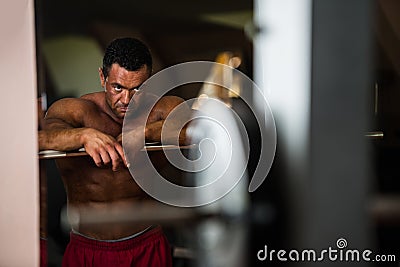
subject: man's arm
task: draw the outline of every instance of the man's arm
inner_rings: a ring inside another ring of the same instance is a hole
[[[185,103],[183,99],[175,96],[165,96],[158,101],[151,112],[145,131],[145,136],[146,140],[151,141],[155,141],[157,142],[162,141],[170,143],[175,143],[177,139],[180,145],[190,144],[190,141],[186,135],[186,130],[187,126],[186,122],[189,122],[190,117],[192,112],[189,106]],[[164,140],[161,140],[161,131],[163,128],[163,136]],[[174,113],[169,117],[168,117],[172,111]],[[175,108],[179,108],[175,111],[173,111]]]
[[[117,170],[117,168],[120,163],[121,159],[125,162],[122,146],[111,136],[92,128],[85,127],[85,121],[89,115],[96,111],[96,106],[90,101],[83,99],[63,99],[56,102],[49,108],[45,118],[45,130],[39,132],[39,146],[40,150],[51,149],[63,151],[68,151],[78,149],[84,147],[86,151],[93,159],[97,166],[112,163],[113,170]]]
[[[177,140],[180,145],[189,144],[190,142],[186,136],[186,126],[182,127],[188,120],[191,116],[191,110],[181,98],[174,96],[165,96],[158,101],[151,111],[147,120],[146,126],[140,126],[125,132],[123,138],[122,135],[117,138],[120,140],[124,139],[124,149],[127,157],[133,164],[137,154],[143,146],[144,141],[150,142],[161,142],[164,144],[177,144]],[[169,118],[170,113],[179,105],[178,110],[173,112]],[[163,141],[162,139],[161,132],[163,136]]]

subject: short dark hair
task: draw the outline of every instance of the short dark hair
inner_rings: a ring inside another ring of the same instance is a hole
[[[147,46],[141,41],[137,39],[129,37],[124,38],[120,38],[114,39],[107,47],[103,59],[103,64],[102,71],[105,79],[107,77],[113,63],[117,63],[122,67],[129,71],[137,71],[146,64],[151,73],[152,67],[152,57],[150,52]]]

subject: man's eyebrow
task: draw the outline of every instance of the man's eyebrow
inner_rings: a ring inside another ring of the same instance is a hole
[[[111,82],[113,83],[109,83],[113,86],[118,86],[123,89],[131,90],[140,89],[138,88],[144,84],[142,83],[139,85],[135,87],[130,88],[126,88],[128,87],[122,85],[117,82]]]
[[[116,82],[111,82],[113,83],[109,83],[113,86],[118,86],[124,89],[127,89],[127,87],[126,87],[121,84]]]

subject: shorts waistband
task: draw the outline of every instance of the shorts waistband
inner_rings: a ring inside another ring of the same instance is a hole
[[[128,240],[136,237],[143,234],[144,233],[149,230],[153,228],[154,228],[154,226],[150,226],[145,229],[139,232],[129,236],[118,239],[112,240],[101,240],[88,236],[84,235],[73,229],[72,230],[71,232],[75,234],[79,235],[88,239],[105,242],[110,242],[110,243],[114,242],[118,242]]]
[[[71,245],[75,244],[79,244],[79,246],[83,246],[89,248],[99,249],[116,250],[121,250],[130,249],[138,246],[144,243],[150,242],[159,238],[164,235],[161,226],[156,226],[153,228],[151,228],[146,231],[146,230],[139,235],[135,235],[118,240],[112,241],[113,242],[108,241],[98,240],[92,238],[86,237],[78,233],[70,232],[70,243]]]

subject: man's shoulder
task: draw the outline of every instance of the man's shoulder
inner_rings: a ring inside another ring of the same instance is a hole
[[[105,99],[105,95],[104,92],[92,92],[94,93],[89,93],[81,96],[79,99],[82,99],[93,102],[95,103],[99,101],[103,101]]]
[[[156,107],[161,108],[166,108],[168,109],[173,108],[178,105],[184,102],[184,100],[178,96],[168,95],[160,98],[157,102]]]
[[[177,96],[167,95],[169,96],[164,96],[158,99],[156,103],[153,107],[151,113],[156,119],[165,119],[171,111],[175,109],[178,106],[180,106],[180,113],[184,112],[188,114],[190,113],[190,109],[189,108],[182,98],[181,98]]]
[[[46,121],[51,121],[52,119],[61,120],[68,123],[74,127],[78,127],[85,126],[87,122],[92,122],[101,116],[104,112],[100,106],[99,107],[100,99],[99,94],[93,93],[77,98],[63,98],[58,100],[51,105],[48,110],[46,116]]]
[[[97,103],[93,100],[97,99],[93,96],[94,97],[87,97],[90,95],[86,95],[88,96],[77,98],[62,98],[56,101],[49,107],[48,114],[66,114],[64,115],[71,114],[76,114],[76,115],[89,113],[94,112],[98,110]]]
[[[52,107],[60,107],[69,109],[69,108],[73,109],[80,108],[89,108],[95,104],[94,102],[84,98],[71,98],[67,97],[69,98],[62,98],[54,102],[51,106]]]

